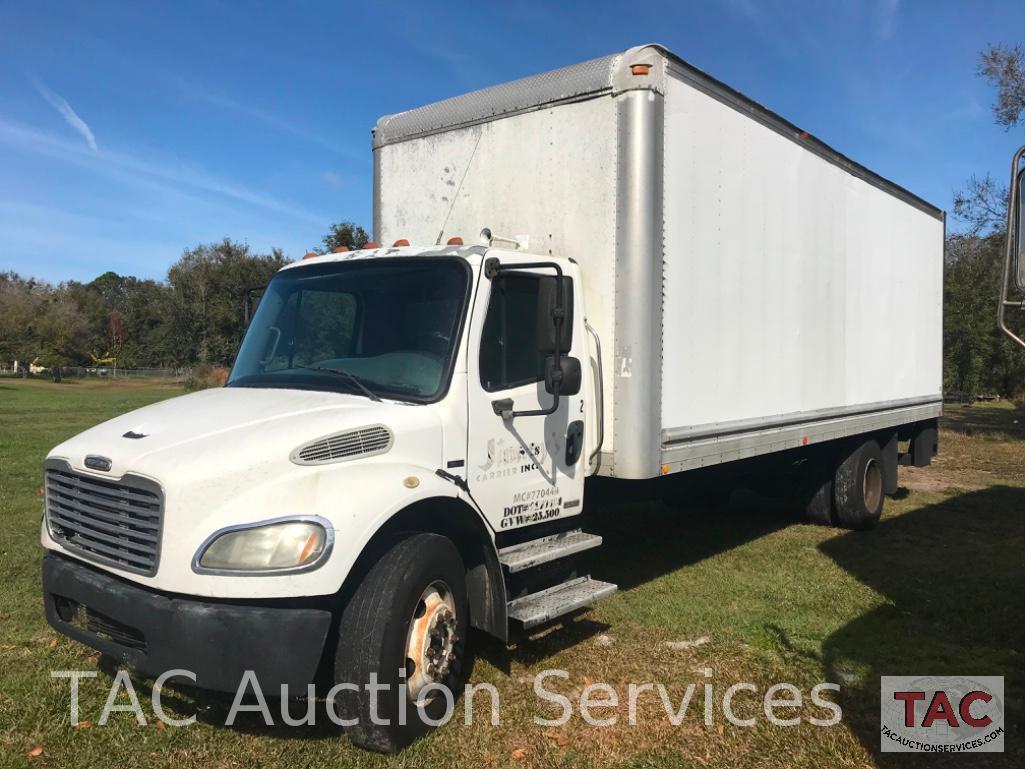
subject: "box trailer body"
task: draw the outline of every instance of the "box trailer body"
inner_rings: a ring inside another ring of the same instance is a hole
[[[381,119],[374,134],[375,239],[442,244],[452,234],[474,235],[484,226],[518,242],[525,251],[570,257],[582,267],[588,321],[602,340],[605,436],[600,473],[625,478],[644,478],[935,417],[941,410],[943,212],[854,162],[658,46],[645,46]]]
[[[502,640],[573,612],[617,591],[589,558],[603,541],[586,509],[596,483],[677,498],[695,480],[729,490],[719,471],[769,463],[804,478],[796,505],[813,522],[856,528],[873,527],[902,462],[926,465],[935,452],[939,401],[943,214],[656,46],[647,46],[381,119],[373,135],[375,244],[306,258],[280,269],[259,301],[225,386],[163,401],[95,426],[55,447],[44,461],[43,586],[47,619],[56,629],[150,676],[185,669],[198,687],[233,692],[256,681],[264,692],[307,694],[307,684],[325,679],[351,740],[377,750],[396,750],[438,723],[446,702],[428,687],[461,685],[471,625]]]

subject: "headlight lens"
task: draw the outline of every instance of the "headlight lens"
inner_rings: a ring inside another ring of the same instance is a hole
[[[309,520],[287,520],[230,529],[218,534],[200,550],[195,564],[204,570],[255,572],[269,572],[310,568],[325,556],[330,544],[329,528],[317,522]]]

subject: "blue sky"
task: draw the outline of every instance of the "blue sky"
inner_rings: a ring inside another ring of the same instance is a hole
[[[107,270],[161,279],[185,247],[230,236],[264,252],[277,245],[296,258],[316,244],[331,222],[348,217],[370,228],[372,173],[369,133],[378,116],[648,42],[659,42],[859,161],[945,209],[969,175],[991,173],[1002,181],[1013,149],[1025,140],[1025,130],[1006,132],[992,121],[993,91],[975,74],[978,52],[986,43],[1025,41],[1025,2],[917,0],[728,0],[696,2],[563,3],[291,2],[17,2],[0,0],[0,268],[51,280],[88,280]]]

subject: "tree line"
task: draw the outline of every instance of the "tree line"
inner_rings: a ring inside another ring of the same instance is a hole
[[[267,254],[253,253],[247,245],[227,239],[185,251],[161,282],[107,272],[87,284],[74,281],[53,285],[10,273],[0,273],[0,361],[7,367],[15,360],[47,367],[75,365],[118,365],[124,367],[177,367],[200,363],[228,365],[244,332],[242,303],[245,289],[265,284],[287,261],[280,249]],[[968,228],[948,237],[945,250],[943,354],[945,392],[970,397],[987,394],[1025,398],[1025,354],[997,332],[995,318],[1006,232],[1007,187],[987,176],[969,179],[964,190],[955,196],[953,216]],[[979,73],[996,89],[995,122],[1011,131],[1025,124],[1025,46],[988,46],[979,57]],[[370,240],[364,228],[344,220],[331,226],[318,251],[324,253],[342,245],[353,249]],[[1025,328],[1025,311],[1011,321]]]
[[[944,391],[971,399],[979,395],[995,395],[1025,399],[1025,353],[999,332],[996,326],[996,313],[1007,233],[1008,187],[986,175],[972,178],[954,200],[954,217],[967,226],[966,232],[948,236],[945,252],[944,289]],[[1025,127],[1025,46],[990,45],[980,55],[978,73],[994,87],[997,96],[993,108],[995,122],[1009,131]],[[1019,311],[1008,319],[1010,325],[1025,329],[1025,312]]]
[[[200,245],[185,251],[160,282],[107,272],[89,282],[69,281],[55,285],[9,272],[0,273],[0,363],[9,369],[16,360],[22,368],[34,363],[40,367],[99,366],[175,368],[196,364],[228,365],[244,332],[243,298],[247,289],[264,285],[289,261],[278,248],[267,254],[254,253],[249,246],[226,238],[219,243]],[[355,248],[370,240],[364,228],[345,220],[332,226],[317,251],[324,254],[339,246]]]

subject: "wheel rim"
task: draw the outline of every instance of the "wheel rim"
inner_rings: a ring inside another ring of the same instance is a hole
[[[876,511],[882,499],[882,473],[879,464],[876,460],[872,459],[866,464],[863,482],[863,497],[867,510],[872,513]]]
[[[440,580],[431,583],[423,592],[414,609],[410,622],[406,648],[406,681],[408,697],[415,702],[424,688],[430,683],[441,683],[452,671],[456,661],[457,622],[455,604],[451,589],[445,582]],[[431,701],[434,696],[428,696],[427,701]]]

